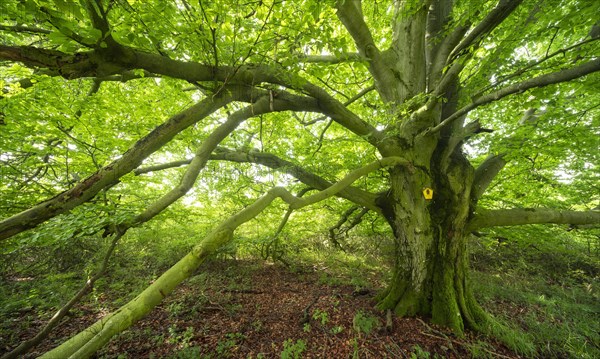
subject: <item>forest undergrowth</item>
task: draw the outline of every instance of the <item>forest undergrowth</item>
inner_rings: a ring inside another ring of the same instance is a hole
[[[287,248],[285,264],[259,259],[252,252],[228,249],[209,261],[147,317],[111,342],[96,356],[100,358],[299,358],[309,357],[332,358],[508,358],[531,357],[558,358],[600,358],[599,255],[587,246],[553,240],[533,242],[515,239],[500,232],[492,236],[474,238],[471,244],[472,280],[479,303],[510,329],[502,338],[485,337],[468,331],[462,338],[429,323],[426,318],[394,318],[391,323],[386,314],[375,310],[373,298],[386,282],[388,264],[385,258],[372,251],[342,250],[322,247],[312,250]],[[34,335],[87,276],[84,262],[38,263],[32,251],[30,266],[17,268],[5,265],[2,272],[0,292],[0,354],[4,354],[20,342]],[[168,251],[160,251],[157,244],[126,242],[115,257],[109,272],[46,340],[25,357],[34,357],[48,350],[130,299],[156,277],[180,251],[175,245]]]

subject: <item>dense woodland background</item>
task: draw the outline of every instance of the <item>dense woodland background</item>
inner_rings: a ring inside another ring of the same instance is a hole
[[[443,357],[600,357],[600,184],[600,79],[598,3],[592,0],[474,1],[103,1],[2,1],[0,18],[0,355],[34,357],[47,352],[132,302],[138,294],[158,284],[172,265],[192,254],[201,257],[181,286],[165,299],[137,324],[128,323],[84,356],[110,358],[283,357],[424,358]],[[430,308],[403,312],[402,297],[388,309],[380,298],[396,282],[403,260],[402,225],[403,194],[414,204],[404,217],[424,218],[433,245],[427,263],[442,262],[443,240],[464,241],[466,282],[493,325],[480,328],[437,320]],[[454,164],[466,167],[464,192],[456,191]],[[493,176],[478,182],[477,171],[491,164]],[[271,194],[280,196],[261,211],[251,212]],[[422,60],[423,79],[407,69]],[[420,196],[427,184],[433,188],[433,201]],[[236,226],[221,239],[219,229],[234,222]],[[432,147],[423,165],[419,162],[426,146]],[[32,346],[15,355],[18,345]],[[435,211],[449,214],[438,221]],[[278,186],[289,192],[272,192]]]

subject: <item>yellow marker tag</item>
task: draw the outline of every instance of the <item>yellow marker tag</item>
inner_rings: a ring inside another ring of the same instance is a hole
[[[433,196],[433,190],[430,188],[425,188],[423,191],[423,195],[426,200],[431,200]]]

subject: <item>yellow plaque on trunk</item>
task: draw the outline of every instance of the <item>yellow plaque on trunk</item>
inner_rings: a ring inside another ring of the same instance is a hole
[[[433,196],[433,190],[430,188],[427,188],[423,189],[423,195],[426,200],[431,200]]]

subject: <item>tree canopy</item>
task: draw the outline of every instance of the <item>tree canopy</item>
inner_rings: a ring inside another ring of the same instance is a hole
[[[98,322],[103,331],[84,331],[48,355],[89,356],[113,336],[139,319],[192,272],[206,256],[238,235],[266,242],[280,233],[289,219],[297,237],[321,233],[329,245],[340,245],[335,236],[356,226],[364,233],[381,233],[394,239],[394,274],[389,288],[380,297],[379,307],[404,315],[422,314],[461,333],[466,326],[481,331],[485,315],[472,300],[464,278],[466,235],[489,227],[549,223],[583,227],[600,222],[599,153],[600,89],[599,3],[587,0],[482,0],[374,1],[344,0],[260,1],[10,0],[0,4],[0,84],[0,160],[1,164],[0,237],[4,253],[50,240],[66,242],[96,234],[98,243],[112,243],[111,252],[129,229],[162,220],[181,227],[191,222],[203,229],[193,250],[133,302]]]

